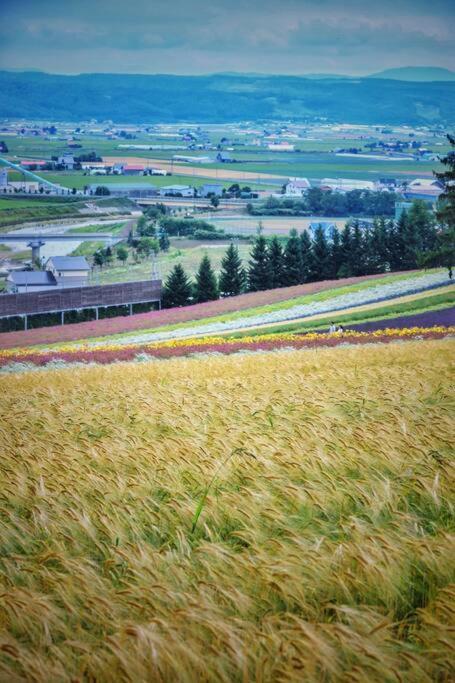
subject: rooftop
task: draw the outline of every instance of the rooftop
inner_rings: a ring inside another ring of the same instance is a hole
[[[309,224],[310,229],[314,230],[320,227],[323,229],[335,228],[336,226],[334,222],[328,221],[314,221]]]
[[[46,265],[51,262],[54,267],[59,271],[82,270],[90,270],[90,267],[84,256],[55,256],[50,258],[49,258]]]
[[[188,185],[177,184],[173,185],[165,186],[161,187],[162,190],[176,190],[174,191],[187,190],[192,188]]]
[[[15,285],[20,286],[57,285],[56,281],[52,273],[48,271],[13,271],[8,275],[8,280],[14,283]]]
[[[434,178],[420,178],[412,180],[408,185],[408,188],[431,189],[442,189],[443,185],[440,181]]]

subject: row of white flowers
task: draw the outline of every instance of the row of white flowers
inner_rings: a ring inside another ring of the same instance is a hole
[[[288,308],[253,316],[247,316],[227,322],[199,323],[193,326],[169,331],[144,333],[125,336],[116,339],[115,344],[124,344],[143,343],[193,337],[199,335],[210,335],[228,331],[232,332],[251,327],[272,323],[292,321],[323,313],[328,314],[350,308],[383,301],[387,301],[395,298],[443,286],[450,283],[445,272],[438,272],[375,286],[333,297],[327,300],[298,305]],[[101,347],[112,343],[112,340],[93,343],[93,347]]]

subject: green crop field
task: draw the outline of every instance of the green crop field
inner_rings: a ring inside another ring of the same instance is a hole
[[[327,130],[327,138],[289,139],[298,152],[274,152],[264,147],[250,144],[255,136],[234,131],[228,126],[220,126],[209,130],[209,140],[212,145],[217,145],[224,136],[233,140],[230,154],[238,163],[221,164],[215,163],[206,165],[196,164],[197,168],[217,169],[264,173],[285,177],[294,176],[305,176],[316,179],[326,177],[364,178],[375,179],[386,176],[403,178],[430,175],[439,166],[438,162],[406,160],[399,161],[364,159],[353,157],[340,157],[331,152],[335,149],[355,147],[363,152],[369,152],[365,144],[382,138],[378,133],[376,138],[371,131],[369,137],[361,135],[346,138],[334,136]],[[109,140],[99,135],[82,135],[78,141],[81,147],[70,151],[76,156],[96,152],[99,156],[132,157],[143,159],[156,159],[171,161],[175,154],[183,154],[187,156],[216,156],[217,150],[165,149],[172,146],[185,145],[176,132],[171,138],[154,135],[141,135],[131,140],[117,139]],[[65,139],[46,139],[39,137],[19,137],[8,138],[9,158],[49,159],[69,151]],[[49,174],[49,179],[69,187],[81,188],[87,183],[80,174]],[[162,145],[164,149],[148,150],[120,147],[120,145]],[[188,163],[188,174],[173,177],[176,182],[187,182],[193,167]],[[168,183],[166,178],[154,177],[152,182],[158,186]],[[444,154],[447,150],[447,143],[434,148],[435,153]],[[205,181],[201,178],[194,178],[191,183],[198,186]],[[117,181],[105,178],[106,183]],[[88,182],[98,182],[91,177]],[[125,182],[125,178],[120,178],[118,182]],[[430,140],[429,146],[434,147]]]
[[[342,157],[326,153],[302,155],[295,155],[295,160],[285,159],[280,159],[278,153],[275,159],[265,161],[257,160],[250,163],[218,164],[205,165],[204,168],[220,168],[253,173],[265,173],[282,177],[297,176],[313,178],[336,177],[374,180],[384,177],[410,177],[431,176],[434,170],[440,170],[441,165],[436,162],[415,162],[407,160],[393,162],[389,161],[379,161],[371,159],[360,159],[352,157]]]

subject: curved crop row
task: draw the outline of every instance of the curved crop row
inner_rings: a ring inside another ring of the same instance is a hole
[[[397,279],[403,279],[404,273],[385,275],[381,274],[312,283],[290,287],[244,294],[237,296],[185,307],[168,309],[139,314],[128,317],[120,317],[49,328],[41,328],[4,333],[0,333],[0,348],[9,348],[76,340],[88,338],[107,336],[141,330],[205,319],[224,314],[259,307],[325,291],[368,282],[377,279],[388,280],[395,275]]]
[[[241,338],[231,337],[199,337],[191,339],[180,339],[144,344],[134,344],[126,345],[113,343],[100,347],[88,344],[61,346],[49,350],[21,349],[0,351],[0,368],[15,369],[15,364],[27,364],[26,367],[51,365],[57,362],[72,363],[94,363],[107,364],[119,361],[144,360],[158,358],[162,359],[204,353],[232,354],[242,351],[272,351],[280,349],[306,349],[318,347],[352,344],[385,343],[398,340],[421,339],[436,339],[455,334],[455,327],[434,326],[429,328],[421,328],[417,327],[400,329],[390,328],[367,332],[351,330],[341,333],[308,333],[303,335],[288,333],[247,336]]]

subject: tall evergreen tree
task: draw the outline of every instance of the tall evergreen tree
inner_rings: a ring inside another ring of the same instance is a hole
[[[442,164],[447,167],[447,170],[434,174],[439,181],[443,184],[444,190],[439,198],[436,216],[441,226],[447,229],[455,230],[455,137],[447,134],[447,138],[452,148],[445,157],[440,160]]]
[[[384,218],[375,219],[372,227],[366,231],[364,238],[365,244],[366,260],[366,272],[372,274],[385,272],[389,264],[388,245],[388,239],[386,223]]]
[[[417,264],[417,255],[419,247],[419,239],[414,228],[414,223],[409,218],[407,213],[403,212],[398,221],[397,227],[399,239],[399,243],[401,246],[401,270],[414,269]]]
[[[342,257],[341,238],[339,230],[335,228],[332,233],[332,237],[331,242],[329,248],[330,253],[329,256],[329,277],[332,279],[336,279],[338,276],[338,272],[342,264]]]
[[[303,282],[303,273],[302,262],[301,243],[297,231],[294,229],[290,231],[290,235],[285,247],[284,254],[284,274],[283,282],[285,286],[290,286],[299,284]]]
[[[351,258],[350,256],[351,263],[352,275],[357,276],[363,275],[367,272],[366,255],[366,245],[364,237],[358,221],[354,221],[352,230],[351,249]]]
[[[313,260],[311,277],[312,281],[318,281],[330,278],[330,253],[329,246],[322,227],[318,226],[315,231],[312,246],[312,250]]]
[[[191,303],[192,291],[192,286],[181,264],[177,263],[169,274],[164,284],[162,298],[162,304],[164,308],[177,307],[185,306]]]
[[[202,303],[204,302],[218,299],[219,295],[216,276],[212,268],[209,257],[206,253],[201,260],[196,276],[195,288],[194,289],[196,303]]]
[[[409,223],[412,224],[412,228],[415,235],[416,247],[416,252],[425,252],[433,249],[435,245],[436,235],[435,221],[433,213],[424,201],[417,200],[413,202],[408,214]]]
[[[439,199],[436,216],[439,222],[439,230],[434,248],[422,257],[420,257],[420,262],[426,266],[443,266],[447,268],[450,279],[453,277],[453,270],[455,263],[455,145],[455,137],[448,135],[447,137],[451,145],[452,149],[441,161],[447,167],[446,171],[439,173],[435,173],[436,177],[444,184],[444,190]]]
[[[164,228],[160,228],[158,235],[160,249],[165,252],[169,250],[170,244],[170,242],[168,234],[166,229]]]
[[[221,262],[221,270],[219,282],[219,287],[220,291],[223,296],[234,296],[243,292],[246,284],[246,275],[237,248],[232,242],[225,253]]]
[[[259,234],[256,239],[251,252],[250,257],[248,273],[248,287],[249,291],[259,291],[271,288],[272,279],[268,255],[267,242],[263,235]]]
[[[352,232],[350,223],[347,222],[341,234],[341,264],[338,270],[338,277],[344,278],[348,277],[352,277],[353,273],[352,248]]]
[[[286,281],[285,279],[284,266],[284,256],[282,247],[278,239],[275,235],[270,241],[268,247],[268,257],[271,274],[271,288],[278,288],[284,286]]]
[[[387,232],[387,243],[388,261],[391,271],[400,270],[401,266],[402,252],[402,246],[400,238],[400,234],[398,228],[398,221],[392,219],[388,221]]]
[[[301,264],[302,268],[302,282],[305,283],[310,281],[313,270],[313,258],[311,238],[306,230],[301,233],[300,238]]]

